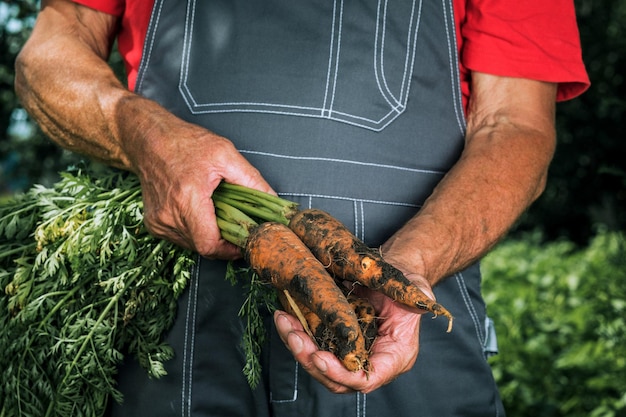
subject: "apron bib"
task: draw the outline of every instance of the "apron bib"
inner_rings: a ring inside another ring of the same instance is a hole
[[[330,212],[372,247],[378,246],[419,210],[425,200],[462,152],[465,127],[459,80],[451,0],[376,1],[268,0],[177,1],[157,0],[152,14],[136,88],[138,93],[158,102],[178,116],[229,138],[282,197]],[[119,415],[234,416],[318,416],[443,415],[498,415],[499,400],[483,350],[486,339],[485,310],[480,293],[480,278],[477,265],[448,279],[434,289],[438,299],[456,316],[453,333],[445,333],[446,320],[423,320],[419,358],[413,370],[372,394],[333,395],[307,375],[284,347],[273,328],[268,329],[271,339],[264,360],[265,381],[252,393],[242,375],[243,357],[240,348],[242,325],[236,315],[243,299],[243,290],[224,282],[224,263],[202,260],[180,305],[178,321],[168,338],[178,356],[166,365],[170,374],[161,380],[145,383],[133,363],[121,371],[120,385],[126,398]]]

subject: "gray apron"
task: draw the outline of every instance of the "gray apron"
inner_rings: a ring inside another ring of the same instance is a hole
[[[239,0],[199,1],[156,0],[152,14],[136,88],[138,93],[157,101],[183,119],[205,127],[232,140],[243,155],[260,171],[278,193],[307,207],[321,208],[332,213],[372,247],[378,246],[415,213],[462,152],[465,125],[460,90],[451,0],[378,1],[280,0],[254,1]],[[456,316],[453,333],[446,333],[446,320],[422,320],[420,353],[415,367],[392,383],[370,394],[333,395],[306,374],[284,347],[267,317],[271,338],[263,357],[264,377],[259,387],[251,392],[241,372],[244,362],[240,345],[243,325],[236,315],[244,297],[243,290],[224,281],[224,262],[201,261],[180,304],[177,322],[168,337],[178,356],[167,364],[168,376],[152,381],[131,361],[120,372],[120,387],[126,396],[124,406],[113,406],[113,415],[136,416],[464,416],[504,416],[485,353],[489,333],[477,265],[444,280],[435,290],[436,296]]]

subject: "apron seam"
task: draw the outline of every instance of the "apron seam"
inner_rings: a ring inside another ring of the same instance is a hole
[[[425,169],[408,167],[404,166],[384,164],[371,162],[359,161],[349,159],[333,158],[319,157],[299,156],[259,151],[244,149],[238,149],[239,152],[243,154],[249,154],[284,159],[327,162],[338,163],[343,163],[353,165],[369,167],[382,168],[393,170],[412,172],[412,173],[421,174],[437,175],[442,176],[446,174],[445,170]]]
[[[150,18],[149,25],[144,43],[144,54],[142,57],[140,65],[138,69],[138,75],[135,87],[135,92],[141,92],[142,87],[146,72],[150,62],[155,40],[156,38],[155,33],[157,29],[163,7],[164,1],[158,0],[158,7],[153,7]]]
[[[270,390],[270,403],[291,403],[297,401],[298,395],[298,391],[299,369],[299,365],[297,361],[294,361],[294,368],[295,366],[294,375],[294,382],[293,397],[290,399],[278,400],[274,400],[273,397],[273,392],[274,391]]]
[[[356,236],[363,241],[365,241],[365,232],[364,205],[363,201],[358,200],[354,200],[353,204],[354,206],[354,219],[355,225],[354,223],[355,236]]]
[[[391,201],[379,200],[362,199],[349,197],[320,194],[299,193],[289,192],[279,192],[278,195],[285,197],[305,197],[310,200],[314,198],[318,198],[338,200],[349,201],[357,201],[363,203],[382,204],[380,205],[398,206],[416,208],[420,208],[422,205],[411,203],[395,202]]]
[[[410,91],[410,78],[408,74],[413,72],[413,68],[421,15],[421,6],[417,17],[417,22],[414,22],[414,18],[416,1],[412,1],[411,12],[408,31],[407,48],[400,91],[400,98],[396,98],[388,86],[386,80],[383,61],[385,48],[386,18],[388,2],[385,0],[384,13],[381,20],[380,12],[382,1],[378,0],[374,53],[374,72],[378,88],[381,95],[389,105],[391,109],[387,116],[396,112],[396,117],[405,111],[408,95]],[[382,34],[380,44],[380,54],[379,51],[379,29],[382,25]],[[408,62],[410,62],[411,72],[407,71]],[[415,31],[412,41],[410,36]],[[393,100],[393,104],[388,98],[388,95]],[[378,70],[380,66],[380,74]],[[405,86],[407,87],[405,92]]]
[[[329,66],[327,76],[327,82],[325,90],[325,94],[323,104],[321,110],[321,116],[332,120],[332,115],[336,92],[337,78],[339,71],[339,63],[341,39],[343,24],[343,0],[339,3],[341,4],[339,14],[338,22],[337,39],[335,39],[335,20],[337,17],[337,10],[336,12],[337,0],[333,1],[333,22],[331,36],[331,44],[329,54]],[[332,92],[328,109],[326,107],[326,99],[330,86],[328,82],[330,79],[330,73],[333,72]],[[336,56],[333,61],[333,50],[336,42]]]
[[[356,395],[356,417],[366,417],[367,415],[367,410],[366,412],[367,406],[367,394],[365,394],[357,392]]]
[[[478,341],[482,349],[484,345],[484,336],[483,332],[481,328],[479,317],[471,301],[464,278],[462,273],[457,273],[454,275],[460,293],[462,297],[467,310],[473,323]]]
[[[464,111],[462,118],[458,111],[463,108],[460,87],[460,77],[458,65],[454,64],[459,62],[457,42],[456,39],[456,28],[454,24],[454,10],[450,0],[442,0],[443,15],[444,24],[446,28],[446,38],[448,50],[449,65],[451,74],[450,81],[452,85],[451,87],[453,107],[456,120],[461,132],[465,137],[466,125]],[[450,26],[452,26],[452,30],[450,30],[448,19],[450,16],[452,20]],[[446,6],[449,7],[449,13]],[[450,36],[450,32],[452,32],[452,37]]]
[[[200,257],[198,256],[194,269],[187,307],[185,319],[185,332],[183,354],[183,365],[181,387],[182,402],[181,407],[181,414],[184,416],[191,416],[192,389],[193,383],[193,363],[195,339],[195,328],[197,312],[197,307],[200,266]]]

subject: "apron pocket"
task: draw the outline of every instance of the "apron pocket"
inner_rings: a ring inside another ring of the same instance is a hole
[[[210,2],[190,1],[187,9],[179,88],[192,114],[231,112],[260,112],[331,119],[374,130],[381,130],[405,111],[413,68],[421,2],[380,1],[368,7],[338,0],[334,2],[321,1],[297,2],[279,0],[271,2]]]

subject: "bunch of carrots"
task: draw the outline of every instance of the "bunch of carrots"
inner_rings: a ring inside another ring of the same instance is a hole
[[[344,283],[348,282],[381,292],[396,301],[408,306],[448,317],[448,332],[451,328],[453,318],[448,310],[428,297],[396,268],[385,262],[378,250],[370,248],[353,234],[339,221],[326,212],[315,209],[299,210],[297,204],[279,197],[237,185],[222,183],[216,190],[213,196],[218,222],[223,238],[241,248],[245,259],[262,280],[274,286],[278,292],[278,297],[284,309],[297,317],[305,329],[321,349],[333,352],[349,371],[369,370],[369,350],[377,333],[375,311],[366,299],[356,297]]]

